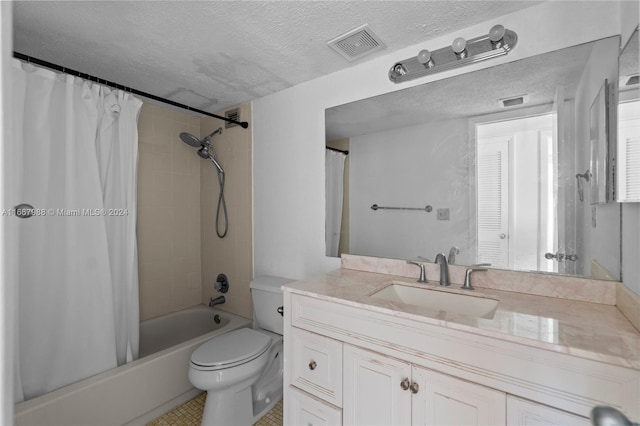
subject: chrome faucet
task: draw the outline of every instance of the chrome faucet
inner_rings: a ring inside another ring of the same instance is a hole
[[[435,263],[440,265],[440,286],[450,286],[449,270],[448,266],[448,262],[446,256],[442,253],[438,253],[435,259]]]
[[[420,274],[418,279],[417,282],[421,283],[425,283],[427,282],[426,278],[425,267],[423,263],[418,262],[414,261],[409,261],[408,259],[407,263],[410,264],[417,265],[420,269]]]
[[[209,307],[213,307],[216,305],[225,303],[225,296],[221,296],[214,298],[212,297],[210,298]]]

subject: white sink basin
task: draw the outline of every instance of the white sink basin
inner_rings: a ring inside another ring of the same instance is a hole
[[[496,310],[498,304],[498,300],[486,297],[456,293],[428,287],[419,287],[396,283],[392,284],[372,294],[372,298],[397,304],[398,303],[406,304],[433,311],[445,311],[450,313],[483,318],[492,318]]]

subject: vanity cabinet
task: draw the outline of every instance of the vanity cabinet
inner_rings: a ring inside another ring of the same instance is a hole
[[[433,321],[425,321],[418,317],[345,304],[285,291],[285,373],[285,425],[312,424],[377,425],[514,425],[521,426],[544,425],[589,425],[588,416],[594,405],[612,405],[632,418],[637,417],[640,384],[637,372],[632,369],[477,333],[472,329],[455,329]]]
[[[344,424],[352,425],[505,425],[506,397],[505,393],[448,376],[379,354],[350,345],[345,345],[343,365],[344,403],[343,402]]]

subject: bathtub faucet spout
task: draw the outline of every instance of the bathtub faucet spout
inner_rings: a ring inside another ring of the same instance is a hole
[[[213,307],[216,305],[225,303],[225,296],[220,296],[216,298],[210,297],[209,307]]]

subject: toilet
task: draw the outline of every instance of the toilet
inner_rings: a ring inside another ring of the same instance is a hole
[[[213,338],[199,346],[192,354],[189,371],[189,380],[194,387],[207,391],[206,399],[202,421],[202,425],[238,425],[245,426],[253,424],[282,398],[283,382],[283,319],[282,312],[283,300],[280,286],[294,280],[284,278],[268,276],[255,277],[251,284],[251,290],[254,307],[254,315],[253,328],[238,329]]]

